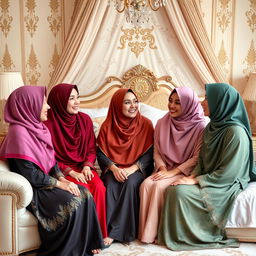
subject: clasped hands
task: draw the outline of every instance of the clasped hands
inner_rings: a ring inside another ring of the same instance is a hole
[[[91,181],[94,176],[94,175],[89,166],[84,166],[81,172],[80,173],[73,170],[72,169],[69,173],[69,175],[78,181],[87,184],[87,181]]]
[[[176,175],[181,174],[181,171],[177,168],[173,169],[168,171],[166,167],[165,166],[161,166],[157,172],[151,176],[151,179],[155,181],[159,180],[173,177]],[[182,176],[172,183],[169,185],[191,185],[198,184],[198,182],[195,178],[196,175],[191,175],[189,176]]]
[[[115,178],[118,182],[123,182],[129,178],[127,177],[133,173],[138,170],[138,166],[137,165],[133,165],[129,167],[125,168],[120,168],[114,165],[112,165],[109,169],[112,171]]]

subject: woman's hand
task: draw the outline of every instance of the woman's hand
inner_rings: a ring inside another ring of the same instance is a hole
[[[76,180],[80,182],[82,182],[86,184],[87,184],[86,178],[85,177],[83,173],[79,173],[73,170],[72,169],[69,173],[69,175],[75,179]]]
[[[122,169],[114,165],[113,165],[108,169],[111,170],[115,178],[118,182],[123,182],[127,179],[127,175],[124,169]]]
[[[127,176],[129,176],[138,170],[139,170],[139,167],[135,164],[127,168],[123,169],[125,173],[127,178],[129,177]]]
[[[162,166],[160,170],[151,176],[151,179],[155,181],[164,179],[173,177],[174,176],[180,173],[180,170],[177,168],[173,169],[168,171],[166,168],[167,167]]]
[[[94,175],[89,166],[84,166],[82,172],[82,173],[84,176],[87,182],[88,180],[91,181],[93,179]]]
[[[191,185],[198,184],[198,181],[196,180],[194,175],[190,175],[192,176],[189,176],[185,177],[187,176],[182,177],[171,184],[172,185],[180,185],[184,184],[187,185]]]
[[[67,191],[76,196],[80,196],[80,191],[77,185],[74,183],[67,180],[58,180],[56,184],[56,187],[61,189]]]

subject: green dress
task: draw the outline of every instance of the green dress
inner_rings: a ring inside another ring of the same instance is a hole
[[[231,211],[234,200],[241,191],[247,187],[249,181],[256,177],[253,168],[253,154],[250,128],[247,114],[242,99],[236,90],[228,84],[207,84],[206,89],[211,121],[205,129],[203,145],[200,151],[198,163],[193,172],[197,177],[198,185],[184,185],[170,186],[166,191],[166,198],[161,217],[158,235],[158,243],[163,244],[172,250],[189,250],[213,248],[234,247],[239,247],[239,242],[235,239],[227,239],[225,232],[225,226]]]

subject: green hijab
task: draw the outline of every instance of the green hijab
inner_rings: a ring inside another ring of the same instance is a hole
[[[236,125],[240,126],[245,129],[249,139],[250,143],[250,177],[251,181],[256,181],[256,171],[253,166],[253,150],[250,125],[246,109],[245,108],[244,103],[240,95],[235,88],[227,84],[223,83],[214,83],[210,84],[206,84],[206,94],[210,113],[210,117],[211,121],[206,128],[205,142],[213,146],[218,144],[218,139],[220,139],[225,131],[225,127],[232,125]]]

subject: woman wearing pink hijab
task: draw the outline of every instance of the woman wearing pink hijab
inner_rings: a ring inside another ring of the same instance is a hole
[[[37,256],[87,256],[99,253],[99,249],[104,247],[102,235],[98,220],[93,198],[91,194],[87,189],[67,180],[59,169],[55,159],[55,155],[50,132],[43,122],[47,120],[47,113],[50,108],[46,101],[46,88],[41,86],[22,86],[12,92],[7,101],[4,112],[5,121],[9,123],[9,128],[8,133],[0,147],[0,159],[8,162],[11,171],[15,172],[25,177],[31,184],[33,191],[33,197],[31,202],[27,208],[34,214],[38,221],[38,228],[41,240],[41,246],[38,252]]]
[[[170,96],[168,105],[169,111],[164,117],[159,120],[155,128],[154,149],[155,172],[142,183],[140,189],[140,201],[139,238],[143,243],[151,243],[155,242],[157,234],[158,224],[164,200],[164,195],[166,188],[182,176],[189,176],[191,172],[197,163],[199,151],[201,146],[203,132],[206,125],[202,108],[196,95],[193,90],[187,87],[181,87],[173,90]]]

